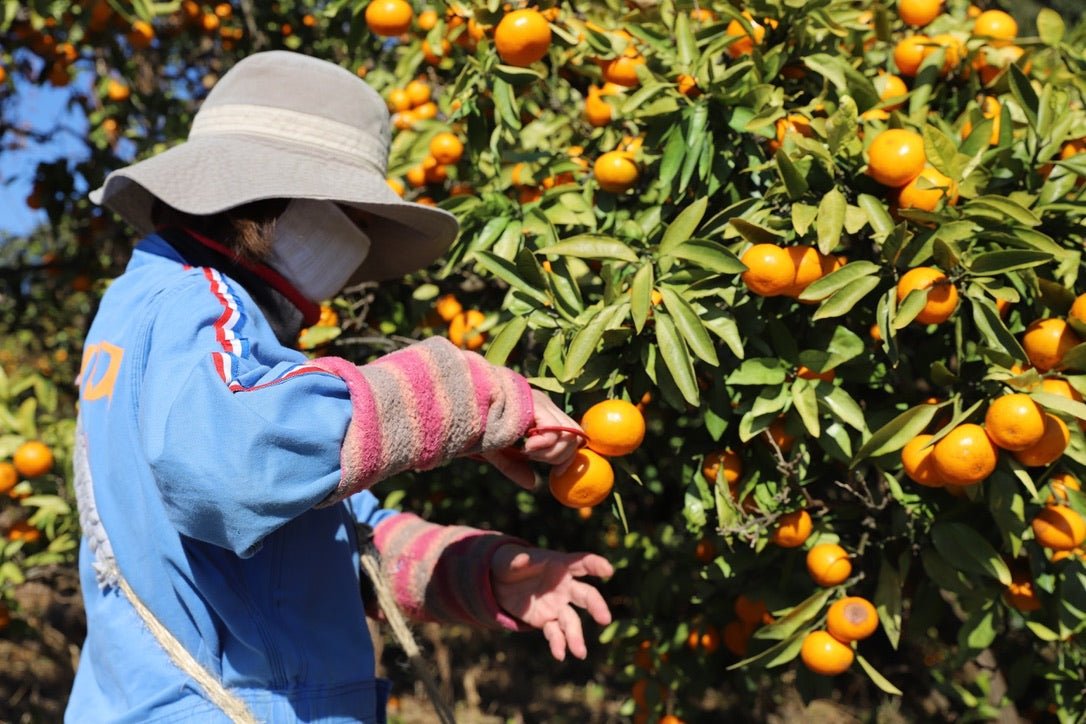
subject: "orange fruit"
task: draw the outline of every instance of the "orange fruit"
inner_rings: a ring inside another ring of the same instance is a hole
[[[411,107],[418,107],[430,101],[432,96],[432,90],[429,84],[421,78],[417,78],[412,80],[403,88]]]
[[[677,88],[680,93],[689,97],[696,97],[701,94],[698,86],[697,79],[691,75],[683,73],[677,77]]]
[[[387,178],[386,182],[391,189],[398,195],[402,197],[406,190],[403,182],[395,178]]]
[[[1036,541],[1044,547],[1059,551],[1071,550],[1082,544],[1086,538],[1086,522],[1081,515],[1069,507],[1060,505],[1045,505],[1031,523]]]
[[[512,11],[503,16],[494,31],[494,45],[503,62],[510,65],[523,67],[542,59],[547,53],[551,43],[552,35],[549,23],[536,9],[527,8]]]
[[[932,267],[916,267],[903,274],[898,283],[896,293],[898,302],[902,303],[911,291],[929,289],[925,305],[913,320],[922,324],[938,324],[946,321],[957,308],[959,299],[958,291],[944,273]]]
[[[1041,390],[1048,393],[1062,396],[1075,401],[1082,402],[1083,398],[1082,394],[1069,383],[1066,379],[1053,377],[1046,377],[1041,382]]]
[[[719,474],[730,487],[737,484],[742,474],[743,467],[742,458],[735,452],[729,449],[715,452],[705,456],[701,470],[705,480],[711,484],[716,484]]]
[[[1013,17],[1007,13],[1000,10],[988,10],[983,12],[975,19],[973,27],[973,35],[988,39],[988,44],[998,47],[1010,44],[1010,41],[1016,38],[1018,30],[1017,24]]]
[[[132,23],[128,36],[129,41],[133,47],[140,48],[144,48],[148,47],[155,36],[155,31],[151,24],[143,20],[137,20]]]
[[[437,25],[438,13],[433,9],[426,9],[420,13],[417,17],[416,23],[419,29],[425,32],[430,30]]]
[[[782,293],[786,296],[797,298],[809,285],[823,276],[823,256],[818,249],[809,245],[794,245],[785,248],[791,260],[793,268],[793,280],[789,287]]]
[[[638,181],[640,175],[637,165],[633,160],[631,153],[623,151],[610,151],[601,155],[595,162],[593,168],[596,180],[602,190],[614,193],[622,193],[633,187]]]
[[[437,314],[444,322],[449,323],[458,315],[463,311],[462,305],[454,294],[448,293],[435,300],[434,309]]]
[[[1041,608],[1041,603],[1038,597],[1032,581],[1027,571],[1013,570],[1011,582],[1004,591],[1003,596],[1007,604],[1023,612],[1031,612]]]
[[[838,585],[848,579],[851,574],[852,568],[847,551],[839,545],[834,543],[823,543],[814,546],[809,550],[806,559],[807,568],[812,578],[818,585],[826,587]]]
[[[875,87],[879,93],[881,102],[897,98],[901,98],[908,93],[908,88],[905,83],[899,76],[880,72],[874,81]],[[894,110],[902,106],[904,102],[903,101],[884,106],[886,111]]]
[[[765,602],[761,599],[754,599],[749,597],[744,594],[740,594],[735,601],[733,609],[739,620],[751,627],[756,626],[760,624],[772,622],[772,618],[768,612]]]
[[[805,542],[812,532],[813,524],[810,515],[805,509],[784,514],[778,519],[778,523],[770,537],[771,542],[781,547],[792,548],[800,546]]]
[[[1001,120],[1001,106],[998,100],[991,96],[985,96],[981,105],[981,110],[982,118],[993,120],[989,141],[989,145],[998,145],[999,141]],[[964,139],[971,135],[973,126],[971,118],[967,115],[962,125],[960,136]]]
[[[1070,434],[1066,423],[1060,418],[1050,413],[1045,413],[1045,423],[1043,435],[1036,443],[1024,449],[1012,452],[1012,454],[1018,462],[1027,467],[1036,467],[1048,465],[1057,460],[1065,452],[1070,440]]]
[[[613,114],[612,105],[602,99],[602,95],[597,86],[590,86],[588,96],[585,101],[585,111],[586,117],[590,125],[597,127],[607,126],[611,121]]]
[[[27,543],[32,543],[38,541],[41,537],[41,531],[37,528],[26,521],[22,520],[11,525],[8,531],[7,536],[9,541],[14,541],[21,540]]]
[[[926,487],[942,487],[946,485],[937,472],[932,455],[935,447],[928,444],[934,436],[930,434],[920,434],[910,440],[904,447],[901,452],[903,469],[907,476],[915,482]]]
[[[733,620],[726,624],[722,630],[721,635],[725,648],[737,657],[742,657],[746,655],[752,630],[751,625],[739,620]]]
[[[923,136],[915,132],[896,128],[883,131],[875,137],[868,148],[868,159],[867,174],[883,185],[899,189],[918,176],[926,165]]]
[[[901,19],[905,24],[917,27],[923,27],[932,22],[942,11],[942,0],[898,0],[898,12]]]
[[[717,551],[715,546],[711,539],[707,537],[702,537],[697,543],[695,547],[695,559],[704,564],[709,563],[715,559]]]
[[[936,45],[941,46],[944,50],[944,60],[941,72],[945,75],[949,74],[959,67],[962,59],[966,52],[965,44],[957,37],[948,33],[931,36],[931,42]],[[925,56],[936,51],[936,47],[926,48]]]
[[[410,185],[414,188],[418,188],[426,184],[426,168],[421,164],[413,167],[405,173],[405,177],[409,185]]]
[[[767,143],[771,152],[775,152],[783,146],[786,137],[790,135],[796,135],[808,138],[813,137],[813,131],[810,124],[810,119],[800,114],[790,114],[777,120],[775,124],[776,137]]]
[[[448,335],[449,339],[457,346],[464,349],[473,350],[479,349],[485,343],[487,336],[485,332],[472,333],[485,321],[486,317],[481,311],[472,309],[463,311],[458,314],[449,322]]]
[[[549,487],[552,494],[562,505],[575,508],[593,507],[603,502],[612,491],[614,480],[613,470],[607,459],[590,449],[580,449],[576,453],[571,464],[560,474],[552,470],[549,476]]]
[[[726,29],[726,35],[738,38],[727,47],[727,52],[734,59],[751,53],[755,44],[761,44],[764,38],[766,30],[762,24],[754,20],[752,15],[748,11],[743,11],[743,15],[752,27],[749,34],[740,22],[734,19],[730,21]],[[775,28],[777,24],[775,20],[768,19],[764,22]]]
[[[963,486],[980,482],[989,476],[995,468],[998,458],[998,451],[985,431],[979,424],[965,423],[957,426],[935,444],[932,456],[937,475],[949,485]]]
[[[389,93],[387,103],[390,111],[396,113],[409,110],[412,106],[410,97],[405,88],[394,88]]]
[[[769,440],[779,448],[782,453],[786,453],[790,451],[795,441],[795,436],[787,432],[785,425],[782,419],[778,418],[768,426],[763,434],[767,436]]]
[[[941,200],[945,199],[947,204],[953,206],[958,202],[958,185],[952,179],[933,167],[926,166],[918,176],[899,189],[896,195],[897,206],[902,209],[917,209],[927,211],[934,211]]]
[[[1051,493],[1046,502],[1049,505],[1066,503],[1068,500],[1068,490],[1081,491],[1081,486],[1079,482],[1075,477],[1068,473],[1064,472],[1053,476],[1049,482]],[[0,492],[2,492],[2,486],[0,486]]]
[[[851,596],[840,599],[831,605],[827,613],[827,620],[826,624],[828,633],[839,641],[847,643],[869,637],[877,630],[879,620],[876,609],[869,601],[861,597]]]
[[[854,653],[851,647],[841,642],[825,631],[818,630],[810,633],[804,638],[800,651],[801,660],[813,672],[825,675],[836,675],[844,672],[850,667],[854,659]]]
[[[25,478],[31,478],[43,475],[51,470],[54,464],[54,456],[52,450],[46,445],[39,441],[27,441],[18,447],[13,456],[13,464],[19,475]]]
[[[643,441],[646,429],[643,413],[633,404],[621,399],[603,400],[589,408],[582,417],[580,424],[587,437],[587,446],[596,452],[610,457],[626,455],[637,449]]]
[[[1081,294],[1075,298],[1068,312],[1068,317],[1076,319],[1086,324],[1086,294]]]
[[[687,645],[692,651],[696,651],[700,650],[707,654],[711,654],[718,650],[721,642],[721,636],[719,631],[711,624],[706,624],[698,628],[692,629],[687,638]]]
[[[12,490],[18,482],[19,476],[15,467],[11,462],[4,461],[0,463],[0,495],[5,494]]]
[[[922,62],[930,51],[928,45],[931,41],[926,35],[912,35],[904,38],[897,43],[893,52],[894,63],[900,73],[910,78],[915,76]]]
[[[448,132],[440,132],[431,139],[429,146],[430,155],[434,157],[440,164],[454,164],[458,162],[462,156],[464,148],[463,144],[455,134]]]
[[[997,398],[989,406],[985,417],[984,426],[987,433],[995,444],[1005,450],[1021,450],[1032,446],[1040,440],[1045,430],[1045,414],[1041,407],[1029,396],[1023,393],[1014,393]]]
[[[634,51],[632,55],[627,53],[606,62],[603,71],[604,80],[626,87],[636,87],[640,82],[637,72],[637,67],[645,64],[645,59],[641,54]]]
[[[1082,341],[1064,320],[1056,318],[1037,319],[1027,327],[1022,339],[1022,345],[1030,363],[1041,372],[1060,368],[1060,361],[1065,354]]]
[[[118,102],[125,102],[130,96],[131,92],[129,86],[125,83],[111,78],[107,85],[107,96],[111,101]]]
[[[385,37],[392,37],[402,35],[410,29],[414,14],[412,7],[406,0],[372,0],[367,6],[364,15],[367,26],[374,34]]]
[[[446,39],[441,37],[439,48],[435,50],[427,38],[423,40],[420,47],[423,53],[424,59],[429,65],[438,65],[442,59],[448,56],[451,51],[451,43]]]
[[[789,252],[784,248],[770,243],[760,243],[752,246],[745,251],[740,258],[741,262],[749,268],[742,273],[742,280],[751,292],[760,296],[778,296],[790,289],[795,279],[795,266]]]
[[[804,365],[798,365],[796,372],[796,377],[801,379],[814,380],[829,382],[834,382],[836,375],[835,370],[831,369],[819,373],[812,370]]]

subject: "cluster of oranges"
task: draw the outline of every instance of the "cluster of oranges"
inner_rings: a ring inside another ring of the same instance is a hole
[[[9,498],[18,500],[27,497],[31,492],[28,480],[47,474],[53,469],[55,462],[53,451],[49,446],[39,440],[31,440],[18,445],[10,461],[0,461],[0,495],[6,494]],[[6,536],[9,541],[22,541],[26,543],[34,543],[41,539],[42,531],[25,520],[18,520],[8,528]]]
[[[800,658],[809,669],[819,674],[832,675],[843,673],[852,665],[855,657],[853,643],[868,637],[877,630],[879,621],[876,609],[867,599],[856,596],[846,596],[835,601],[827,611],[826,629],[808,632],[801,645]]]
[[[868,159],[867,174],[879,183],[892,189],[891,200],[899,209],[918,209],[926,211],[933,211],[944,198],[949,205],[957,204],[958,197],[957,185],[954,181],[937,169],[929,165],[924,148],[924,138],[919,134],[908,129],[893,128],[882,131],[874,138],[868,148]]]
[[[475,309],[465,309],[454,293],[447,293],[437,298],[434,303],[434,323],[440,322],[447,325],[446,333],[451,342],[462,349],[473,351],[480,349],[485,343],[488,337],[487,333],[483,327],[488,318],[482,311]]]
[[[580,509],[594,507],[604,501],[613,489],[614,473],[608,458],[623,456],[633,452],[642,444],[646,430],[644,416],[636,405],[622,399],[608,399],[595,404],[585,412],[580,422],[586,438],[586,446],[578,450],[571,464],[561,471],[553,470],[548,480],[551,494],[563,505]]]
[[[811,284],[843,266],[846,261],[843,257],[824,254],[815,247],[808,245],[781,246],[770,243],[756,243],[745,250],[739,259],[748,269],[741,274],[742,281],[753,294],[766,297],[783,296],[798,298]]]

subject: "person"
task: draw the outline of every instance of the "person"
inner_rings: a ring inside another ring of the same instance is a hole
[[[546,394],[530,388],[522,376],[435,336],[358,365],[336,357],[308,358],[292,346],[301,328],[315,322],[322,301],[354,281],[391,279],[425,267],[446,251],[459,230],[454,216],[435,208],[403,201],[386,184],[390,116],[379,94],[354,74],[332,63],[283,50],[249,55],[224,74],[202,102],[184,143],[110,174],[90,198],[115,212],[142,235],[123,274],[106,291],[88,333],[82,362],[74,463],[81,527],[80,571],[88,630],[66,712],[66,721],[383,721],[388,682],[378,679],[361,592],[357,523],[370,527],[388,587],[409,618],[501,629],[540,630],[555,658],[587,655],[580,609],[601,625],[611,620],[607,604],[589,577],[609,577],[613,567],[601,556],[545,550],[497,532],[431,523],[416,515],[382,508],[371,487],[402,470],[431,470],[456,457],[480,456],[523,487],[532,487],[534,464],[566,466],[578,446],[577,426]]]

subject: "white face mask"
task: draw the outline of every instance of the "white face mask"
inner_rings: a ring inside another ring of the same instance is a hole
[[[320,302],[330,298],[340,291],[367,256],[371,243],[367,234],[331,200],[292,199],[276,223],[269,264],[285,277],[302,294],[311,301]]]

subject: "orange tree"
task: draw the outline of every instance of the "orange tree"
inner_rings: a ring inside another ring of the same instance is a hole
[[[1004,710],[1074,722],[1084,709],[1085,498],[1076,485],[1084,470],[1086,302],[1078,302],[1086,199],[1086,31],[1070,7],[1014,18],[995,2],[898,3],[869,0],[810,0],[482,3],[327,2],[131,4],[98,0],[80,4],[43,4],[5,17],[6,74],[59,86],[71,72],[93,74],[93,95],[79,97],[91,124],[87,161],[41,167],[35,199],[96,253],[73,242],[56,251],[63,268],[81,270],[88,255],[108,277],[116,258],[98,243],[113,222],[89,209],[75,189],[96,184],[108,169],[179,138],[207,85],[241,53],[284,46],[329,58],[363,74],[387,99],[395,127],[388,182],[411,200],[441,205],[461,218],[462,237],[440,264],[399,284],[357,289],[330,304],[337,314],[305,332],[302,345],[362,358],[410,339],[439,332],[525,373],[579,416],[600,399],[627,399],[643,409],[648,429],[638,450],[611,460],[616,479],[606,506],[570,511],[545,492],[508,494],[506,506],[486,506],[488,522],[555,546],[601,548],[620,568],[608,587],[618,616],[596,646],[600,669],[635,719],[707,718],[738,696],[752,716],[766,711],[779,678],[809,697],[838,692],[851,705],[873,709],[886,700],[915,716],[995,716]],[[405,475],[388,502],[424,506],[436,517],[479,519],[477,470],[454,464],[441,482]],[[826,578],[807,552],[834,543],[847,554],[847,576]]]

